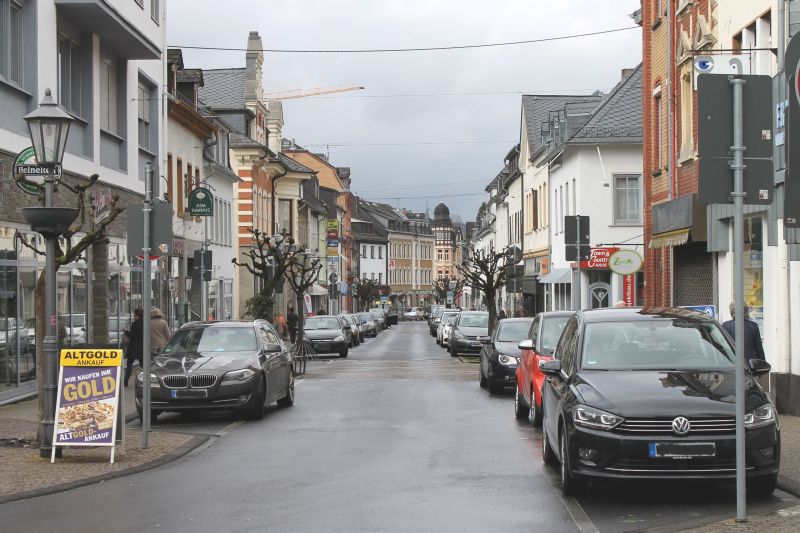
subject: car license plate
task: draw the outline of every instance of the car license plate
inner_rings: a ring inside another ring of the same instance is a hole
[[[655,443],[651,442],[649,445],[649,458],[663,458],[684,459],[698,457],[715,457],[715,443],[676,442],[661,442]]]
[[[330,344],[328,343],[317,343],[315,347],[316,351],[324,351],[330,349]]]
[[[474,347],[481,347],[481,343],[479,342],[471,342],[471,346]]]
[[[171,398],[181,399],[192,398],[207,398],[207,390],[199,389],[182,389],[178,390],[171,390]]]

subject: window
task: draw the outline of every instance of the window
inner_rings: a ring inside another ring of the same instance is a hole
[[[659,86],[658,93],[654,98],[655,118],[656,123],[654,130],[654,137],[653,141],[654,147],[656,170],[660,170],[663,169],[663,117],[662,100]]]
[[[694,117],[693,94],[693,85],[692,66],[691,62],[687,62],[684,66],[681,73],[680,80],[681,93],[680,96],[680,107],[681,117],[680,122],[681,132],[680,160],[682,161],[691,157],[693,152],[693,123]]]
[[[23,41],[23,5],[15,0],[0,0],[0,75],[8,81],[12,82],[19,86],[23,85],[24,50]]]
[[[183,206],[183,210],[188,213],[188,197],[192,189],[193,177],[193,167],[191,164],[187,164],[187,168],[186,172],[183,176],[183,182],[184,194],[181,200]]]
[[[99,76],[100,80],[99,88],[100,112],[100,128],[109,133],[116,135],[118,128],[117,76],[117,69],[115,61],[105,50],[101,50],[101,54],[99,68],[100,72]]]
[[[532,230],[538,230],[540,226],[539,219],[539,190],[534,190],[531,195],[531,211],[530,222]]]
[[[177,205],[177,213],[179,217],[183,215],[184,211],[183,191],[184,191],[183,185],[184,181],[183,174],[183,165],[182,161],[179,157],[177,160],[177,169],[176,180],[177,188],[175,201],[173,205]]]
[[[382,273],[378,273],[378,283],[381,284],[383,283],[382,277]]]
[[[438,250],[437,253],[437,259],[440,263],[443,259],[443,254],[442,250]]]
[[[279,214],[279,226],[278,231],[288,231],[291,235],[293,231],[292,202],[293,201],[285,199],[279,199],[278,204]]]
[[[640,176],[636,175],[614,176],[614,218],[615,224],[641,224],[641,204],[642,200],[641,195],[641,181]]]
[[[151,14],[151,19],[158,24],[160,23],[160,0],[151,0],[150,4]]]
[[[63,35],[60,35],[58,45],[58,67],[59,71],[58,76],[59,84],[58,91],[59,103],[68,111],[76,115],[80,115],[81,92],[80,89],[81,75],[80,62],[80,50],[78,46],[75,42]]]
[[[362,258],[366,258],[366,245],[362,245],[361,250],[361,254]]]
[[[383,250],[382,246],[379,246],[378,249],[378,257],[379,259],[383,259]]]
[[[370,246],[370,258],[373,259],[375,258],[375,248],[374,246]]]
[[[137,96],[138,135],[139,141],[139,147],[150,152],[152,147],[151,140],[151,121],[153,105],[153,94],[151,88],[147,84],[140,80],[138,85]]]

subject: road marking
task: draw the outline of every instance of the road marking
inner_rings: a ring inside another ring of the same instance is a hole
[[[245,423],[244,421],[241,420],[233,422],[224,428],[219,432],[216,434],[219,436],[224,436],[237,427]]]

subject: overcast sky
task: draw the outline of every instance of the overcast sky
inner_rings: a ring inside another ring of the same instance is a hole
[[[366,86],[366,90],[332,97],[303,98],[284,102],[285,136],[314,151],[329,152],[332,164],[352,167],[352,190],[366,198],[393,204],[421,211],[442,201],[465,220],[472,220],[484,196],[452,196],[480,192],[502,167],[504,154],[519,140],[521,94],[370,98],[379,95],[482,92],[552,93],[579,94],[615,86],[622,68],[635,66],[641,59],[641,32],[637,30],[544,43],[470,50],[367,54],[265,54],[264,90],[271,91],[353,84]],[[249,30],[259,30],[265,48],[302,49],[361,49],[442,46],[526,40],[634,26],[629,14],[639,7],[640,0],[328,0],[228,0],[224,3],[189,0],[168,0],[168,46],[246,47]],[[186,68],[244,67],[244,52],[183,50]]]

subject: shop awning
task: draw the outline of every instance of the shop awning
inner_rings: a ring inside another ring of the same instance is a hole
[[[312,296],[326,296],[329,294],[327,289],[321,286],[317,283],[314,283],[310,289],[308,293]]]
[[[690,228],[686,228],[654,235],[648,244],[648,248],[664,248],[678,246],[688,243],[690,232]]]
[[[561,269],[555,269],[551,272],[538,280],[540,283],[545,284],[571,283],[572,279],[572,273],[571,269],[565,268]]]

